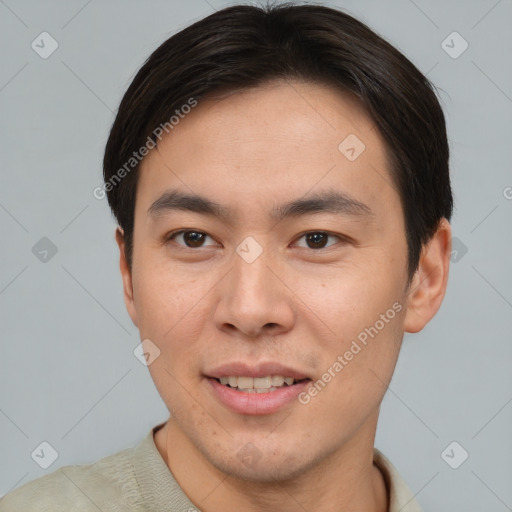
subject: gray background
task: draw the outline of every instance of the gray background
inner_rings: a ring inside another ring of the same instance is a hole
[[[119,102],[132,77],[149,54],[171,34],[218,9],[234,3],[211,0],[169,1],[0,1],[1,66],[0,75],[1,164],[0,211],[0,309],[1,341],[0,376],[0,495],[66,464],[86,464],[139,442],[151,427],[167,418],[166,409],[154,387],[147,369],[132,354],[140,339],[124,308],[113,233],[115,226],[105,200],[94,199],[92,190],[101,184],[101,165],[104,145]],[[512,8],[511,0],[454,1],[398,0],[385,2],[341,0],[325,4],[340,7],[366,22],[404,52],[438,87],[447,118],[452,155],[451,162],[456,208],[452,224],[457,241],[446,299],[437,317],[419,334],[407,335],[394,378],[384,400],[376,444],[398,468],[426,511],[512,511],[512,342],[512,273],[510,269],[512,238],[512,176],[511,168],[512,66],[510,61]],[[30,46],[42,31],[48,31],[60,46],[48,59],[42,59]],[[58,451],[58,459],[46,470],[39,467],[30,455],[45,440]],[[453,440],[461,446],[449,452],[452,465],[459,462],[465,449],[470,457],[455,470],[440,455]],[[43,237],[50,239],[58,251],[45,257],[32,248]],[[455,59],[464,42],[453,38],[441,44],[455,30],[470,44],[467,50]]]

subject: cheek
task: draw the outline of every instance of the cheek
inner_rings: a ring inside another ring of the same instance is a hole
[[[308,308],[312,311],[330,328],[331,334],[342,340],[355,336],[358,332],[379,319],[379,315],[385,313],[397,301],[402,299],[402,279],[397,275],[395,269],[381,263],[385,256],[375,254],[374,257],[367,257],[345,263],[341,266],[315,276],[298,276],[291,281],[297,283],[297,294]]]
[[[158,264],[148,256],[144,266],[140,265],[134,275],[134,298],[137,311],[140,336],[142,340],[149,339],[159,348],[160,356],[148,367],[158,389],[174,395],[181,393],[177,382],[189,383],[198,378],[198,366],[201,360],[197,345],[198,340],[204,339],[205,322],[210,318],[208,302],[206,298],[212,284],[209,279],[194,277],[192,273],[172,268],[168,262]]]
[[[147,257],[144,265],[139,264],[133,276],[134,301],[138,317],[141,336],[154,337],[162,342],[185,325],[195,322],[202,307],[202,299],[208,291],[208,283],[191,276],[190,272],[184,272],[171,266],[169,262],[159,263]]]
[[[402,339],[403,305],[403,282],[401,267],[391,267],[382,252],[374,251],[369,258],[361,259],[335,271],[320,283],[314,284],[314,280],[302,281],[302,294],[306,297],[311,308],[329,329],[326,337],[317,336],[317,344],[322,346],[322,380],[332,382],[317,405],[324,401],[332,406],[340,407],[341,411],[354,410],[358,403],[362,406],[360,420],[366,412],[378,404],[385,390],[385,383],[389,382],[395,366]],[[314,318],[310,311],[309,318]]]

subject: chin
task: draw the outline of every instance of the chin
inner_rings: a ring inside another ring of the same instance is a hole
[[[221,472],[237,479],[265,484],[292,480],[305,473],[315,464],[314,458],[307,460],[304,453],[275,453],[276,449],[268,445],[269,454],[265,454],[265,448],[258,449],[252,442],[248,442],[234,454],[230,449],[224,456],[218,454],[204,453],[205,457]],[[295,443],[293,448],[298,449]]]

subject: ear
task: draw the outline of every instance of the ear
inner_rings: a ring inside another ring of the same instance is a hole
[[[418,268],[413,277],[407,293],[407,308],[404,323],[404,331],[411,333],[420,332],[437,312],[445,295],[448,279],[451,250],[451,228],[449,222],[443,218],[435,234],[427,245],[423,247]]]
[[[134,324],[138,327],[136,308],[134,302],[132,280],[132,274],[126,259],[124,231],[119,227],[118,227],[115,234],[117,243],[120,251],[120,270],[123,283],[124,299],[127,310]]]

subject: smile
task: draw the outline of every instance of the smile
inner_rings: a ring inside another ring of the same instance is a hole
[[[231,411],[243,415],[268,415],[277,412],[296,401],[298,403],[297,397],[311,383],[311,379],[294,380],[289,385],[283,376],[272,376],[257,378],[238,376],[225,377],[219,378],[205,378],[215,401],[221,404]],[[281,385],[272,386],[273,377],[276,383],[283,381]],[[236,387],[230,385],[229,379]]]
[[[250,393],[267,393],[274,392],[283,387],[293,386],[297,382],[301,382],[301,380],[295,379],[292,377],[285,377],[281,375],[272,375],[274,376],[258,377],[236,376],[226,376],[216,379],[219,383],[230,388],[241,392]]]

